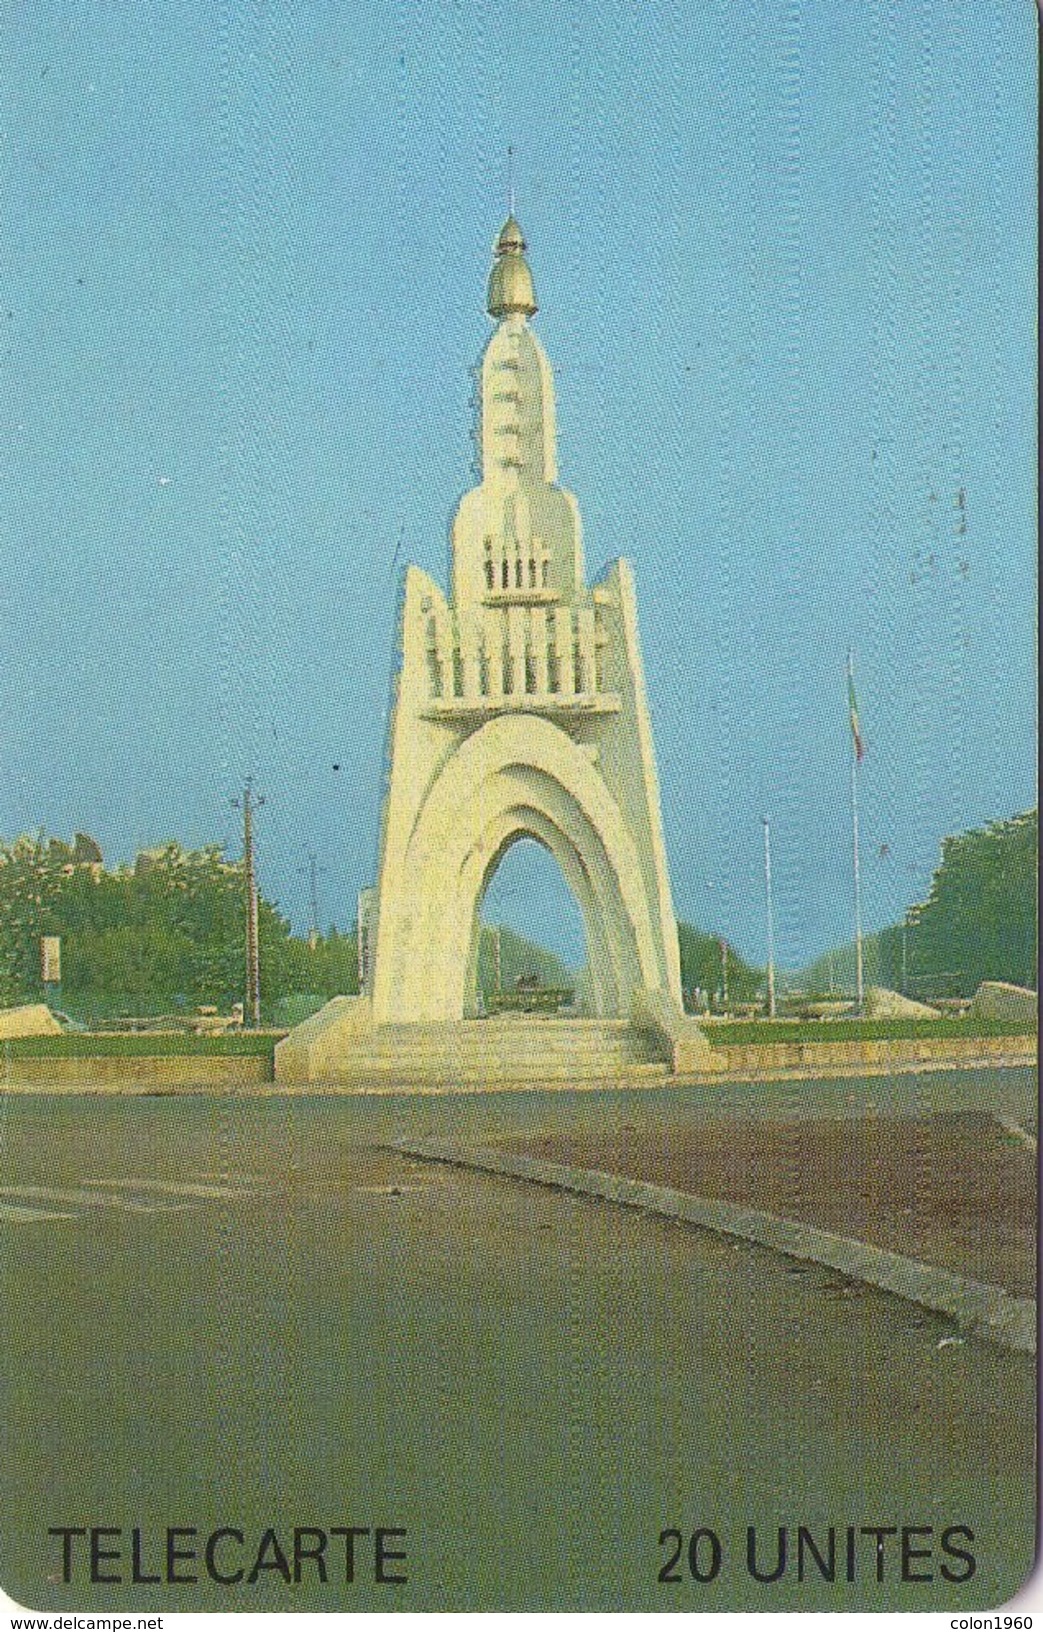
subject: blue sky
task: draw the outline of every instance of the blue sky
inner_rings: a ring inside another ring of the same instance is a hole
[[[356,888],[373,878],[398,570],[409,559],[445,578],[448,516],[472,477],[471,370],[489,329],[482,302],[491,244],[504,212],[506,147],[515,145],[518,200],[542,307],[536,323],[557,372],[561,479],[580,499],[590,572],[621,553],[634,563],[677,913],[730,935],[749,957],[764,956],[760,816],[772,815],[778,959],[792,966],[851,933],[844,654],[853,646],[867,750],[861,781],[867,925],[886,923],[926,892],[941,835],[1025,808],[1035,800],[1035,12],[1027,0],[895,0],[563,6],[555,3],[148,4],[37,0],[3,11],[2,279],[5,574],[0,585],[0,833],[91,831],[111,860],[163,839],[238,841],[229,799],[251,769],[268,797],[259,828],[261,882],[301,927],[307,919],[306,851],[319,855],[323,920],[352,921]],[[509,859],[493,900],[522,928],[558,921],[554,878]],[[575,931],[562,922],[547,937],[575,956]]]

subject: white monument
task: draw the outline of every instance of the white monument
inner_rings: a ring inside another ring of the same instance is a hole
[[[658,1058],[682,1070],[709,1052],[701,1032],[682,1018],[678,944],[663,842],[659,792],[638,639],[634,585],[629,565],[617,560],[593,586],[586,581],[577,501],[557,482],[554,388],[550,364],[529,323],[538,307],[521,229],[512,214],[500,232],[488,287],[488,310],[496,324],[482,359],[479,412],[482,483],[463,496],[452,525],[450,594],[417,567],[407,568],[401,609],[400,662],[388,739],[388,783],[381,824],[378,884],[367,900],[364,999],[340,999],[279,1046],[284,1068],[312,1077],[330,1069],[338,1048],[361,1051],[363,1032],[454,1026],[477,1014],[476,973],[480,907],[487,887],[507,849],[520,839],[535,839],[555,857],[583,915],[594,1015],[659,1037]],[[528,1021],[543,1038],[567,1021]],[[491,1046],[493,1021],[483,1021],[483,1038]]]
[[[557,484],[554,390],[550,364],[528,321],[538,309],[521,231],[512,215],[500,232],[488,290],[488,311],[497,323],[482,360],[480,396],[481,485],[464,495],[453,522],[451,596],[416,567],[407,572],[401,624],[401,669],[390,732],[390,782],[383,816],[371,991],[374,1021],[455,1020],[474,1011],[478,915],[486,887],[508,847],[521,838],[536,839],[554,855],[583,915],[596,1013],[628,1017],[636,990],[662,990],[680,1006],[679,963],[630,570],[620,561],[591,589],[585,579],[580,515],[574,498]]]

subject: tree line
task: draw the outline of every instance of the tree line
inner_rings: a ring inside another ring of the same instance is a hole
[[[228,859],[219,845],[189,851],[175,841],[138,855],[134,864],[107,868],[95,842],[81,833],[71,842],[34,833],[0,843],[0,1007],[45,998],[81,1019],[172,1013],[212,1004],[225,1014],[244,997],[244,864]],[[294,1024],[327,998],[358,991],[357,935],[332,929],[312,940],[296,936],[276,905],[261,895],[258,902],[262,1011],[266,1020]],[[484,925],[479,940],[478,985],[487,1001],[496,987],[497,942],[501,990],[513,986],[519,978],[535,976],[542,985],[583,992],[583,982],[556,955],[509,930]],[[721,940],[682,922],[678,930],[683,984],[686,993],[720,997],[726,977],[729,1001],[754,1001],[764,977]],[[39,942],[44,935],[61,937],[61,991],[43,990]]]
[[[243,996],[245,969],[244,938],[244,870],[241,862],[228,861],[219,845],[187,851],[175,842],[139,855],[134,865],[105,869],[95,845],[81,835],[71,844],[41,835],[24,835],[12,842],[0,841],[0,1003],[4,1006],[41,997],[40,937],[61,936],[61,1004],[81,1018],[189,1011],[206,1003],[226,1012]],[[323,998],[357,990],[356,937],[332,930],[313,944],[296,936],[276,906],[261,896],[258,905],[263,1008],[271,1018],[288,994],[306,992]]]
[[[940,860],[925,901],[910,907],[901,921],[863,938],[865,979],[923,1000],[971,997],[984,980],[1003,981],[1034,989],[1038,986],[1037,934],[1038,810],[1033,810],[943,839]],[[819,994],[854,991],[855,946],[851,943],[815,960],[798,978],[801,985]]]
[[[879,932],[878,959],[882,981],[897,990],[903,983],[912,996],[925,997],[971,996],[983,980],[1003,981],[1035,989],[1038,984],[1037,940],[1038,922],[1037,869],[1038,847],[1038,810],[1034,810],[944,839],[927,900],[909,909],[904,922]]]

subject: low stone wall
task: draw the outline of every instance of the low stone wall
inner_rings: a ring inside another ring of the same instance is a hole
[[[157,1088],[212,1089],[249,1087],[273,1081],[272,1062],[268,1055],[186,1055],[168,1056],[100,1055],[88,1057],[51,1057],[14,1059],[5,1063],[0,1056],[0,1089],[73,1090],[137,1093]]]
[[[0,1039],[61,1034],[62,1027],[46,1005],[40,1003],[22,1005],[0,1011]]]
[[[767,1074],[790,1070],[816,1071],[828,1076],[835,1069],[851,1070],[856,1068],[901,1069],[919,1065],[962,1066],[996,1062],[1034,1063],[1037,1055],[1037,1038],[1031,1034],[1002,1037],[953,1037],[819,1041],[732,1045],[714,1045],[714,1071],[720,1074]]]
[[[987,981],[980,985],[970,1005],[969,1016],[971,1020],[994,1020],[1003,1023],[1034,1023],[1038,1014],[1039,998],[1035,991],[1004,982]]]
[[[704,1081],[715,1079],[757,1080],[789,1075],[823,1077],[990,1065],[1032,1065],[1037,1057],[1037,1038],[1024,1036],[915,1039],[728,1045],[701,1052],[695,1069],[677,1071],[674,1081]],[[248,1091],[273,1085],[272,1059],[263,1055],[128,1055],[10,1059],[6,1063],[0,1053],[0,1090],[138,1093],[167,1089],[175,1091]],[[611,1081],[583,1083],[563,1081],[539,1085],[547,1089],[612,1086]],[[329,1079],[317,1085],[321,1092],[351,1091]],[[460,1084],[448,1081],[443,1088],[426,1085],[428,1091],[459,1091]],[[664,1087],[661,1079],[644,1084],[634,1078],[630,1086]],[[504,1080],[494,1085],[506,1089],[512,1085]],[[407,1084],[383,1091],[401,1091]],[[375,1091],[371,1085],[354,1091]]]

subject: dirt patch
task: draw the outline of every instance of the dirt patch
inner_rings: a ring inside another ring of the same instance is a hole
[[[960,1112],[919,1117],[838,1118],[737,1123],[707,1120],[649,1130],[632,1123],[600,1133],[552,1133],[509,1143],[510,1150],[544,1159],[621,1174],[795,1218],[1030,1296],[1036,1292],[1037,1179],[1035,1154],[984,1112]]]

